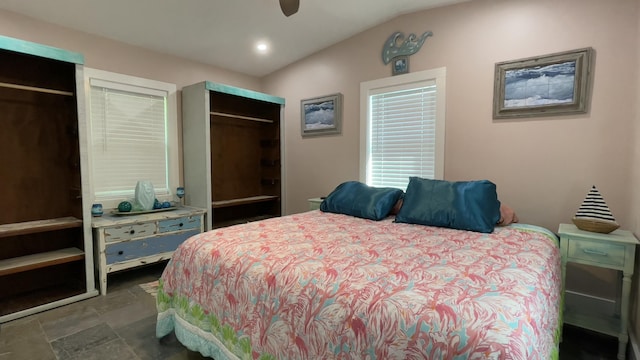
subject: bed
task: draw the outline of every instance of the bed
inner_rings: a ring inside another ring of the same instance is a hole
[[[559,335],[561,330],[561,276],[558,239],[552,232],[537,226],[521,224],[497,227],[489,233],[418,224],[397,222],[394,215],[375,220],[340,213],[316,210],[308,212],[213,230],[191,237],[176,250],[162,275],[157,300],[157,337],[172,333],[188,348],[219,360],[232,359],[557,359]]]

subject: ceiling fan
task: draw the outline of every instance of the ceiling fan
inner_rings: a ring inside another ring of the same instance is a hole
[[[299,0],[279,0],[280,6],[282,11],[284,15],[288,17],[298,12],[299,6]]]

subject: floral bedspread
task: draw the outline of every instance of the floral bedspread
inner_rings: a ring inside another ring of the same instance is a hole
[[[492,235],[427,226],[393,223],[392,217],[378,222],[316,211],[213,230],[190,238],[177,249],[162,275],[157,303],[158,309],[157,336],[161,337],[174,330],[179,340],[188,347],[218,360],[233,359],[557,359],[558,330],[560,326],[561,284],[560,257],[557,239],[549,230],[529,225],[513,225],[496,229]]]

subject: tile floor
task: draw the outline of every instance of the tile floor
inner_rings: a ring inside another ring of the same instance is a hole
[[[187,350],[171,335],[161,340],[155,338],[156,311],[154,298],[137,285],[155,280],[161,275],[164,264],[160,264],[110,275],[108,279],[108,295],[96,297],[3,324],[0,325],[0,360],[61,360],[112,359],[116,360],[143,359],[204,359],[200,354]],[[561,346],[560,360],[616,360],[617,339],[589,332],[566,325]]]
[[[0,325],[0,360],[61,360],[116,359],[120,360],[139,359],[204,359],[200,355],[184,348],[172,335],[159,341],[155,336],[156,314],[154,297],[145,292],[137,285],[158,279],[165,264],[161,264],[111,275],[108,279],[108,295],[95,297]]]

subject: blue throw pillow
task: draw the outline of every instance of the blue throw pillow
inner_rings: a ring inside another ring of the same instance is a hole
[[[403,204],[396,217],[396,222],[435,226],[486,233],[491,233],[500,218],[500,203],[497,196],[496,185],[488,180],[454,182],[411,177],[404,197]]]
[[[324,199],[320,206],[320,211],[349,215],[362,218],[374,220],[381,220],[388,216],[391,210],[403,193],[402,190],[394,188],[381,188],[371,187],[357,181],[349,181],[341,184]]]

